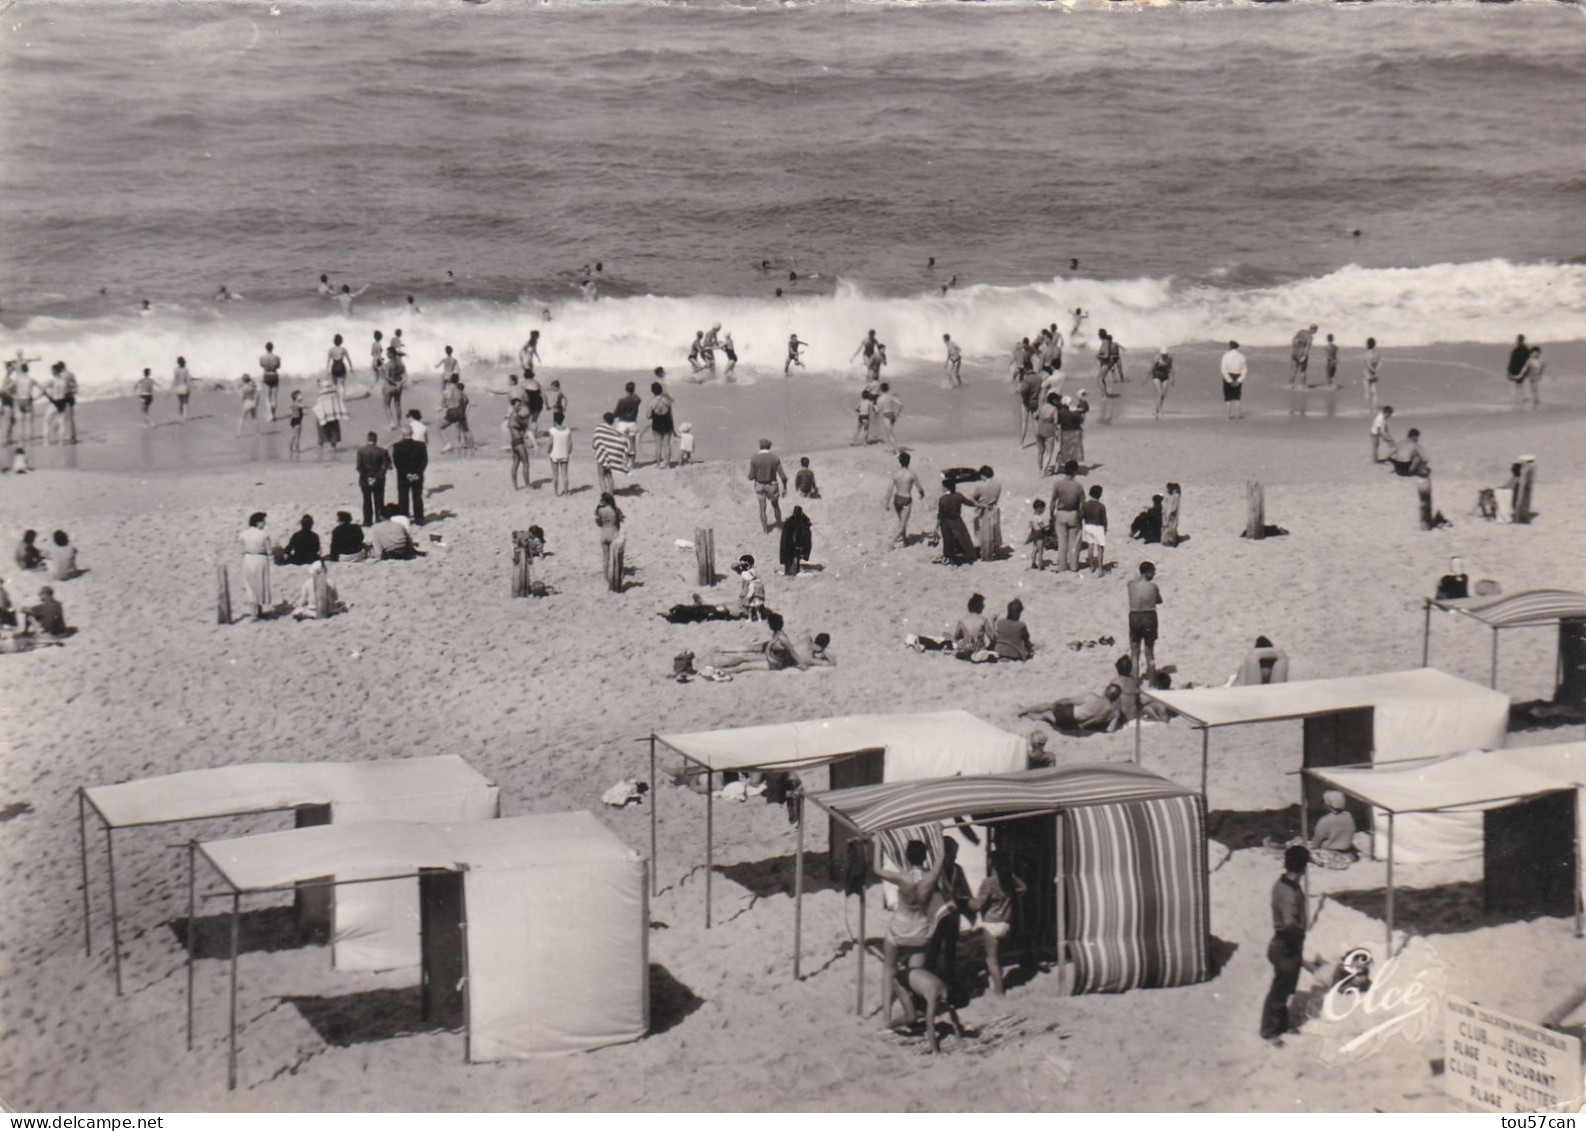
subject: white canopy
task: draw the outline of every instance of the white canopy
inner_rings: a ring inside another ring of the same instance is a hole
[[[896,781],[955,776],[966,772],[980,774],[1010,772],[1026,768],[1026,739],[992,725],[963,710],[927,713],[858,715],[718,730],[656,736],[664,744],[693,761],[715,771],[740,771],[754,769],[798,769],[816,766],[869,749],[885,750],[884,781]]]
[[[1371,675],[1300,681],[1265,685],[1150,691],[1144,693],[1203,726],[1212,727],[1301,718],[1369,707],[1411,714],[1445,711],[1467,701],[1473,714],[1484,715],[1501,710],[1506,719],[1509,701],[1505,694],[1430,667]]]
[[[284,810],[309,805],[328,805],[336,826],[373,820],[452,822],[487,820],[499,813],[499,788],[456,754],[405,759],[348,763],[257,763],[221,766],[84,789],[83,794],[110,829]],[[409,885],[364,884],[339,890],[334,902],[333,961],[340,970],[381,970],[415,966],[419,959],[417,892]]]
[[[497,788],[458,755],[354,763],[253,763],[209,768],[84,789],[85,794],[108,826],[116,828],[282,810],[307,805],[331,805],[333,820],[362,819],[365,814],[391,819],[424,819],[424,815],[405,811],[418,808],[426,814],[456,798],[467,809],[477,806],[480,794],[488,794],[493,808]],[[470,819],[476,814],[460,812],[436,819]]]
[[[1363,767],[1315,768],[1307,771],[1314,777],[1386,811],[1398,813],[1456,810],[1483,811],[1546,793],[1586,786],[1586,742],[1535,747],[1476,751]],[[1477,839],[1476,854],[1481,850]]]
[[[440,825],[382,821],[312,827],[200,844],[200,851],[238,892],[267,891],[332,874],[340,881],[392,876],[410,878],[339,887],[338,893],[401,884],[417,896],[417,874],[422,867],[462,871],[466,904],[467,988],[472,1060],[481,1061],[517,1059],[587,1050],[641,1037],[648,1029],[647,874],[645,861],[586,811]]]

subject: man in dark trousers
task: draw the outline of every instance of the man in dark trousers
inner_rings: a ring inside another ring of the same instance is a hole
[[[387,451],[378,445],[378,434],[372,431],[367,434],[367,443],[358,449],[356,456],[356,467],[362,494],[364,527],[369,527],[383,516],[385,508],[385,492],[386,478],[392,467],[391,457]]]
[[[1273,967],[1272,983],[1264,1003],[1260,1031],[1261,1037],[1281,1047],[1282,1034],[1293,1030],[1288,1009],[1288,1001],[1296,990],[1300,973],[1304,967],[1303,948],[1308,923],[1307,902],[1301,884],[1310,862],[1310,852],[1302,844],[1287,847],[1284,856],[1284,873],[1274,885],[1271,895],[1274,934],[1266,955]]]
[[[422,524],[424,520],[423,499],[424,477],[427,466],[427,445],[413,437],[409,428],[402,439],[393,444],[389,455],[396,472],[398,507],[410,515],[414,522]]]

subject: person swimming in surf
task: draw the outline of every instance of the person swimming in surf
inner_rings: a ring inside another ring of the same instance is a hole
[[[369,284],[366,284],[354,292],[348,284],[343,284],[338,293],[333,296],[340,306],[344,316],[350,316],[354,300],[364,294],[369,288]]]
[[[801,350],[810,343],[803,342],[797,338],[796,334],[792,334],[789,338],[787,349],[787,356],[784,369],[784,376],[789,375],[792,367],[797,366],[801,368],[805,367],[801,357]]]

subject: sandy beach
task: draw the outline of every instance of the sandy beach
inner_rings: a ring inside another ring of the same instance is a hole
[[[1004,1001],[978,991],[962,1015],[975,1036],[935,1060],[852,1014],[855,902],[824,886],[805,899],[805,980],[791,977],[791,830],[781,809],[758,802],[717,806],[717,926],[702,923],[702,797],[661,780],[660,896],[651,903],[653,1034],[638,1043],[548,1062],[468,1066],[455,1033],[330,1041],[289,998],[349,998],[330,1010],[334,1025],[388,1028],[417,1007],[410,974],[336,975],[323,947],[243,955],[241,1087],[225,1092],[225,964],[210,955],[197,964],[198,1045],[183,1052],[180,840],[283,827],[284,816],[125,833],[117,842],[127,995],[116,998],[104,939],[105,887],[95,872],[96,954],[82,955],[75,790],[152,774],[250,761],[461,755],[501,786],[505,815],[591,808],[632,847],[647,850],[648,812],[599,805],[608,785],[645,773],[647,734],[875,711],[961,708],[1020,732],[1019,704],[1102,687],[1120,649],[1067,647],[1105,634],[1126,640],[1124,580],[1150,557],[1165,596],[1158,659],[1197,683],[1222,683],[1259,633],[1290,651],[1295,679],[1418,667],[1422,603],[1453,554],[1506,590],[1581,586],[1585,350],[1551,347],[1546,413],[1508,411],[1499,350],[1465,345],[1386,354],[1385,381],[1400,430],[1420,425],[1449,529],[1418,530],[1413,485],[1371,464],[1359,386],[1345,386],[1331,418],[1314,390],[1303,419],[1286,411],[1278,351],[1253,351],[1252,418],[1221,420],[1210,344],[1179,350],[1182,379],[1162,423],[1150,421],[1143,374],[1129,382],[1116,425],[1089,424],[1085,444],[1111,513],[1113,571],[1101,578],[1029,571],[1025,555],[957,569],[933,564],[927,545],[892,551],[882,499],[893,458],[883,446],[847,447],[858,380],[678,385],[679,418],[696,424],[700,464],[669,472],[645,465],[623,480],[631,581],[620,596],[602,588],[587,430],[575,438],[572,497],[553,499],[543,460],[532,491],[510,491],[493,406],[476,404],[477,457],[432,456],[426,560],[330,567],[348,611],[328,621],[215,624],[214,563],[232,562],[246,514],[262,509],[278,542],[309,512],[323,531],[358,499],[350,459],[283,461],[284,431],[236,441],[231,394],[202,393],[188,425],[171,425],[168,396],[145,431],[130,399],[83,405],[78,448],[30,447],[38,472],[4,479],[0,540],[12,548],[22,528],[68,529],[88,572],[57,587],[76,633],[65,646],[0,658],[5,700],[0,959],[0,1092],[17,1109],[407,1110],[411,1109],[1443,1110],[1440,1035],[1393,1043],[1340,1079],[1309,1032],[1274,1050],[1257,1037],[1275,860],[1260,850],[1211,844],[1212,931],[1222,966],[1204,985],[1066,998],[1053,974],[1021,970]],[[907,408],[899,432],[929,490],[941,468],[992,463],[1004,482],[1003,531],[1017,543],[1043,484],[1018,435],[1005,372],[966,366],[970,387],[949,393],[937,371],[906,372],[895,382]],[[745,551],[762,561],[770,603],[798,630],[831,632],[838,668],[680,685],[669,678],[674,653],[753,645],[764,630],[748,623],[670,626],[656,613],[695,592],[695,528],[714,528],[719,567]],[[1417,924],[1449,972],[1449,987],[1539,1018],[1570,998],[1580,943],[1565,919],[1483,926],[1433,900]],[[1296,800],[1299,725],[1277,724],[1218,737],[1208,801],[1214,829],[1240,830]],[[819,570],[788,579],[775,567],[777,536],[761,533],[744,467],[761,434],[792,468],[809,455],[824,497],[807,502]],[[1018,596],[1038,650],[1025,665],[969,666],[907,650],[903,635],[948,627],[973,591],[998,608]],[[1312,877],[1325,899],[1307,948],[1335,957],[1353,943],[1381,943],[1380,863]],[[1472,504],[1521,452],[1538,459],[1537,520],[1527,527],[1480,522]],[[1552,639],[1523,632],[1506,644],[1498,685],[1520,700],[1551,691]],[[1183,484],[1182,547],[1129,544],[1128,522],[1170,478]],[[1199,782],[1199,739],[1181,722],[1144,731],[1144,765],[1188,785]],[[510,598],[511,531],[536,522],[547,532],[546,600]],[[1470,625],[1438,626],[1433,665],[1484,681],[1487,640]],[[562,373],[581,429],[636,374]],[[1128,732],[1052,742],[1061,763],[1129,760]],[[1268,518],[1290,534],[1257,543],[1240,539],[1248,479],[1265,484]],[[1408,888],[1476,878],[1430,868],[1399,877]],[[38,581],[6,566],[13,601],[31,604]],[[376,424],[374,402],[357,401],[349,437]],[[301,570],[275,569],[276,594],[296,591]],[[1511,736],[1519,744],[1561,739],[1545,730]]]

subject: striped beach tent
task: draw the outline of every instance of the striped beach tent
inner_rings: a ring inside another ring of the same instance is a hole
[[[592,438],[592,447],[595,451],[597,463],[608,470],[629,473],[632,469],[632,458],[627,439],[622,432],[611,425],[603,423],[595,428]]]
[[[1056,874],[1063,897],[1056,909],[1054,932],[1075,964],[1075,993],[1118,992],[1134,988],[1192,984],[1208,977],[1209,917],[1203,798],[1196,792],[1131,764],[1078,764],[1012,773],[888,783],[807,795],[807,799],[865,836],[876,837],[890,830],[963,819],[996,828],[1016,819],[1049,818]]]

